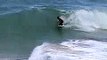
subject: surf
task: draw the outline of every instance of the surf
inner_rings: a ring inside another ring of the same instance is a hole
[[[101,42],[107,40],[106,22],[107,2],[106,0],[25,0],[0,0],[0,53],[0,60],[28,60],[29,57],[29,60],[35,59],[36,60],[90,60],[91,57],[92,59],[93,60],[107,60],[107,47],[106,49],[107,43],[105,42]],[[63,28],[57,28],[57,16],[61,16],[64,20],[64,24]],[[85,39],[83,40],[81,42],[81,39]],[[101,30],[100,32],[97,30]],[[69,39],[68,41],[66,40]]]
[[[98,41],[92,40],[83,40],[85,39],[77,40],[73,39],[75,40],[73,40],[69,39],[68,41],[64,41],[61,43],[56,44],[54,43],[43,43],[42,45],[36,46],[32,52],[32,53],[29,58],[28,60],[87,60],[85,59],[90,60],[91,57],[91,60],[106,60],[107,54],[106,55],[107,51],[106,52],[107,47],[106,49],[107,43],[105,42]]]

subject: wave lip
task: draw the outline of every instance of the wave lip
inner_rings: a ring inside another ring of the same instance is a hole
[[[58,44],[45,43],[41,45],[36,47],[33,51],[30,57],[29,56],[29,60],[87,60],[85,59],[90,60],[90,59],[93,60],[107,60],[106,56],[107,58],[107,49],[106,45],[107,47],[107,42],[103,42],[91,40],[78,40],[72,41],[74,40],[68,40],[70,41],[66,41]]]

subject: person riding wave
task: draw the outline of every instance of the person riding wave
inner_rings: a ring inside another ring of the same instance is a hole
[[[63,25],[64,22],[59,16],[57,17],[58,21],[58,25]]]

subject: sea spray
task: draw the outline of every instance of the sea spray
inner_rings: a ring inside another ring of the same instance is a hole
[[[106,22],[107,18],[106,15],[107,17],[107,13],[105,12],[100,11],[96,10],[90,10],[80,9],[82,10],[78,10],[71,12],[67,13],[69,14],[69,17],[66,18],[66,15],[65,18],[62,14],[62,19],[64,19],[65,28],[68,27],[68,28],[77,27],[75,28],[74,29],[74,30],[78,30],[90,32],[95,31],[98,29],[107,29],[107,22],[106,24],[107,20]]]

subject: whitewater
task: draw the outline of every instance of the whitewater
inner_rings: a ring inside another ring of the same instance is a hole
[[[106,24],[107,20],[106,22],[107,16],[106,18],[107,14],[107,13],[102,11],[94,10],[86,10],[82,9],[80,10],[72,11],[68,12],[70,11],[66,12],[67,13],[63,16],[60,17],[64,20],[64,27],[67,28],[65,27],[69,28],[73,28],[75,30],[79,30],[89,32],[95,31],[99,29],[103,29],[101,30],[106,29],[107,29],[106,25],[107,27],[107,22]],[[67,15],[69,16],[66,16]]]
[[[107,60],[107,42],[96,41],[92,40],[70,40],[70,39],[67,41],[65,41],[61,43],[57,44],[48,43],[44,43],[41,45],[36,47],[33,51],[31,55],[28,60]]]

